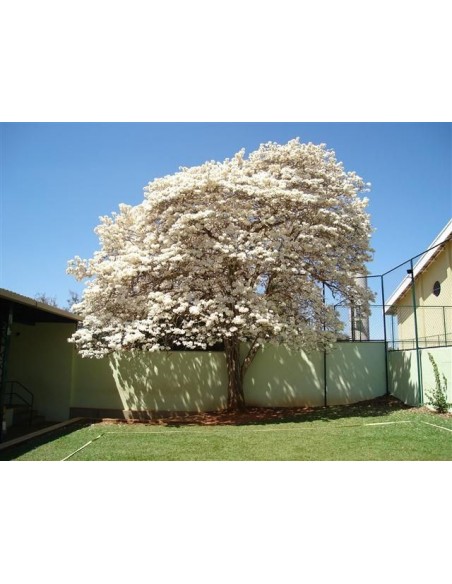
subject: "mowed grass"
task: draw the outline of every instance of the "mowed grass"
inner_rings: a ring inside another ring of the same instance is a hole
[[[361,411],[356,407],[347,409],[344,405],[340,408],[323,409],[301,416],[295,420],[243,425],[203,426],[198,425],[162,426],[154,425],[97,423],[67,430],[66,433],[54,434],[0,453],[1,460],[36,461],[165,461],[356,461],[452,460],[452,419],[416,409],[397,408],[393,411]]]

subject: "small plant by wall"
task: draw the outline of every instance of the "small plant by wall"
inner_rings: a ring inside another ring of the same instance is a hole
[[[430,393],[426,392],[427,399],[426,404],[432,406],[439,413],[447,413],[452,406],[452,403],[448,403],[447,398],[447,380],[444,373],[441,378],[437,364],[432,354],[428,353],[429,359],[433,368],[435,380],[435,389]]]

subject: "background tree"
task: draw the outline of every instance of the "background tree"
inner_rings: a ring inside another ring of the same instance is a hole
[[[365,263],[371,259],[369,244],[371,229],[366,209],[367,200],[357,197],[367,186],[354,172],[345,172],[334,153],[323,145],[303,144],[294,139],[284,145],[273,143],[264,144],[246,159],[243,151],[221,163],[210,162],[152,181],[145,189],[145,200],[137,206],[120,205],[119,213],[103,218],[96,230],[102,247],[89,261],[77,257],[69,263],[68,271],[78,279],[88,279],[82,301],[73,307],[83,318],[83,324],[71,338],[85,357],[100,357],[110,352],[137,349],[151,351],[176,348],[204,350],[218,343],[224,347],[228,371],[228,409],[235,410],[244,407],[243,381],[247,370],[258,350],[264,343],[283,343],[308,350],[330,348],[344,327],[333,308],[324,304],[323,284],[352,302],[365,307],[369,299],[368,291],[356,284],[355,277],[366,273]],[[246,354],[240,355],[241,343],[246,343]]]
[[[81,297],[79,293],[72,290],[69,290],[69,296],[66,302],[66,306],[65,309],[69,311],[73,311],[73,306],[81,301]]]
[[[39,302],[44,303],[50,306],[58,308],[58,304],[56,298],[48,295],[45,293],[41,292],[34,294],[34,299]]]
[[[38,301],[49,305],[53,307],[60,308],[60,306],[58,305],[56,297],[50,296],[45,293],[41,292],[34,295],[34,299]],[[81,301],[81,297],[80,294],[72,290],[69,290],[69,296],[66,302],[66,306],[62,308],[65,310],[72,311],[73,306]]]

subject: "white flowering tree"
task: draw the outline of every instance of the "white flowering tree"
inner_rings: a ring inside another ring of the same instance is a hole
[[[367,200],[358,196],[367,187],[354,172],[345,172],[334,153],[323,145],[304,144],[294,139],[284,145],[266,143],[246,158],[243,151],[221,163],[210,162],[152,181],[145,189],[145,200],[138,206],[121,205],[118,213],[103,218],[96,230],[102,246],[89,261],[77,257],[69,262],[68,272],[80,280],[87,279],[82,301],[73,307],[83,318],[82,324],[71,339],[84,357],[100,357],[108,353],[126,350],[154,351],[175,349],[204,350],[220,344],[225,353],[229,377],[228,390],[228,408],[233,411],[244,407],[243,379],[258,349],[265,343],[281,343],[310,350],[330,347],[341,332],[342,324],[333,308],[325,305],[323,295],[324,284],[350,301],[364,306],[369,299],[367,290],[356,284],[355,277],[366,273],[365,263],[370,260],[369,240],[371,229],[366,209]]]

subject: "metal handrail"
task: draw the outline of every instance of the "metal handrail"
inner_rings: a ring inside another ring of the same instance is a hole
[[[7,397],[9,397],[9,406],[13,405],[12,404],[12,399],[13,395],[17,397],[29,408],[30,412],[29,424],[31,425],[33,415],[34,395],[27,387],[20,382],[16,380],[9,380],[6,385],[10,385],[12,389],[8,392],[5,392],[5,402]],[[26,391],[30,397],[28,401],[25,397],[16,391],[13,391],[15,385],[18,385],[21,389]]]

